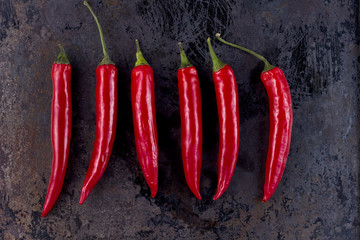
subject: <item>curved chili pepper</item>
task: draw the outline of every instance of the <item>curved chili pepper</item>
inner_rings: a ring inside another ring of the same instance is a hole
[[[136,40],[137,51],[136,54],[137,60],[131,74],[131,97],[133,116],[133,120],[137,153],[138,158],[146,180],[151,190],[151,197],[155,198],[158,188],[158,143],[156,119],[155,108],[154,85],[153,70],[144,58],[139,46],[138,40]]]
[[[179,43],[181,61],[181,65],[177,73],[180,105],[181,125],[181,143],[183,163],[184,171],[186,180],[189,187],[196,197],[201,201],[201,196],[199,190],[201,168],[202,156],[202,124],[201,101],[201,95],[198,75],[196,69],[189,61],[186,56],[181,43]]]
[[[218,183],[216,195],[214,196],[214,200],[218,199],[226,190],[230,182],[234,172],[237,160],[239,150],[240,132],[239,115],[238,92],[236,80],[232,68],[218,59],[211,46],[210,37],[207,40],[213,64],[213,80],[214,80],[220,128],[220,141],[218,163]]]
[[[69,153],[72,124],[72,113],[71,90],[71,66],[63,48],[60,44],[60,53],[57,59],[53,64],[52,69],[53,93],[51,119],[51,136],[53,153],[52,170],[47,193],[42,213],[42,217],[45,217],[52,208],[56,201],[61,191],[66,171]]]
[[[216,34],[217,39],[224,43],[233,47],[238,48],[253,55],[265,63],[264,69],[260,77],[266,89],[269,98],[270,116],[270,123],[269,144],[266,165],[266,171],[263,202],[269,200],[274,193],[282,177],[286,164],[290,148],[291,137],[293,118],[291,95],[288,83],[282,70],[278,67],[273,66],[262,56],[248,49],[228,42],[220,38],[220,34]]]
[[[106,46],[104,41],[102,29],[95,14],[87,2],[85,0],[84,4],[88,7],[96,22],[99,30],[103,51],[104,57],[96,69],[96,76],[97,80],[96,89],[96,132],[94,145],[90,163],[83,185],[79,204],[83,203],[102,176],[107,166],[111,154],[116,132],[117,108],[117,69],[114,63],[110,60]]]

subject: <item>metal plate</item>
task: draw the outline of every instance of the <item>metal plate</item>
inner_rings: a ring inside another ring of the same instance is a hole
[[[89,1],[102,24],[111,57],[119,69],[118,86],[119,102],[116,140],[111,158],[105,174],[82,206],[78,204],[81,188],[90,159],[95,133],[95,69],[102,57],[100,42],[95,22],[86,7],[79,1],[1,0],[0,8],[0,239],[263,239],[359,239],[359,50],[359,1],[239,1],[230,0],[202,1],[150,1],[146,0],[124,1]],[[283,69],[288,79],[294,103],[294,120],[291,150],[283,178],[272,199],[265,203],[261,202],[268,140],[269,120],[267,94],[259,78],[263,64],[253,57],[213,40],[213,44],[220,59],[232,66],[236,75],[239,91],[241,127],[240,153],[235,173],[229,188],[219,200],[213,201],[217,180],[218,124],[214,87],[211,78],[211,63],[205,39],[213,36],[220,31],[225,39],[248,47],[258,52]],[[130,102],[130,73],[135,61],[135,38],[140,41],[144,56],[154,69],[157,119],[160,151],[159,166],[159,192],[155,199],[151,198],[136,156]],[[55,206],[45,219],[40,218],[51,170],[50,120],[52,91],[51,66],[58,53],[57,43],[63,43],[73,68],[72,80],[73,126],[70,156],[63,190]],[[197,201],[186,185],[182,165],[180,145],[180,121],[176,72],[180,62],[177,41],[182,41],[189,59],[198,69],[202,92],[204,135],[201,192],[203,200]]]

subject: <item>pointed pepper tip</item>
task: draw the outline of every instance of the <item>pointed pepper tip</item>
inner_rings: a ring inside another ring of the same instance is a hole
[[[155,197],[157,193],[157,188],[155,189],[151,189],[151,197],[154,198],[155,198]]]
[[[199,192],[198,192],[196,193],[195,194],[196,198],[199,200],[203,199],[202,198]]]
[[[271,198],[269,196],[265,195],[264,196],[262,200],[262,202],[266,202]]]
[[[45,207],[42,212],[42,213],[41,217],[44,218],[48,213],[47,209],[46,211],[45,209]]]
[[[90,192],[85,189],[87,188],[83,187],[81,191],[81,194],[79,204],[82,205],[87,198]]]
[[[220,199],[220,197],[223,193],[218,191],[217,192],[214,197],[213,199],[214,201],[218,199],[219,197]]]
[[[86,198],[83,194],[81,194],[79,204],[82,205]]]

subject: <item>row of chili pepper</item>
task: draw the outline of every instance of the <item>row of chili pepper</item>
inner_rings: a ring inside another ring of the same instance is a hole
[[[291,98],[289,87],[283,72],[277,67],[272,66],[265,58],[243,47],[226,42],[217,33],[216,38],[224,43],[252,54],[265,62],[265,68],[260,77],[268,93],[270,104],[270,123],[269,146],[267,159],[263,201],[267,201],[273,194],[282,176],[289,151],[293,116]],[[96,134],[90,164],[81,191],[80,204],[83,203],[104,173],[110,157],[116,133],[117,103],[117,69],[115,65],[110,59],[103,35],[102,28],[89,4],[85,0],[84,4],[88,7],[98,26],[104,57],[96,69]],[[137,155],[146,180],[151,190],[151,196],[155,198],[158,188],[158,144],[155,107],[153,70],[143,56],[136,39],[137,50],[136,55],[137,60],[131,74],[131,98]],[[217,190],[213,200],[218,199],[228,187],[234,172],[238,156],[240,135],[238,92],[235,77],[232,68],[218,59],[211,46],[210,37],[207,41],[213,64],[213,77],[215,88],[220,128],[220,132],[218,164],[218,179]],[[61,191],[64,179],[69,154],[72,114],[70,80],[71,82],[71,67],[63,48],[60,44],[60,53],[52,68],[53,90],[51,125],[51,135],[53,151],[52,171],[47,194],[43,210],[42,217],[46,216],[55,203]],[[190,189],[197,198],[201,199],[199,188],[202,157],[202,122],[200,84],[196,69],[189,61],[186,56],[181,43],[179,43],[181,61],[181,65],[177,73],[180,105],[181,127],[181,147],[185,178]]]

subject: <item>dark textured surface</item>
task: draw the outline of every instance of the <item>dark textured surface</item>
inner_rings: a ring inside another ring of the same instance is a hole
[[[208,1],[149,1],[90,1],[103,27],[111,58],[119,69],[118,86],[119,90],[118,129],[112,156],[105,174],[82,207],[78,204],[81,188],[89,162],[95,133],[95,68],[103,57],[95,21],[81,1],[1,0],[0,6],[0,239],[268,239],[359,239],[359,141],[360,123],[359,66],[360,58],[359,1],[268,1],[264,2],[224,0]],[[223,196],[215,202],[211,199],[216,190],[217,170],[218,124],[214,88],[211,79],[211,64],[205,39],[220,31],[226,40],[242,44],[258,52],[283,69],[288,79],[294,103],[294,120],[291,150],[283,178],[274,196],[266,203],[261,203],[268,140],[269,118],[266,92],[259,78],[263,65],[253,57],[213,41],[214,47],[220,58],[234,68],[239,90],[241,127],[240,154],[232,182]],[[139,39],[145,57],[154,69],[160,155],[159,162],[159,191],[156,198],[152,200],[136,157],[130,103],[130,73],[135,61],[135,38]],[[40,217],[51,170],[50,114],[52,93],[51,66],[58,53],[57,43],[63,43],[72,64],[73,128],[69,162],[63,190],[54,208],[44,220]],[[176,71],[180,63],[176,41],[183,41],[189,59],[198,68],[201,84],[204,126],[203,164],[201,182],[202,201],[197,201],[186,185],[182,167],[180,145],[180,122]]]

